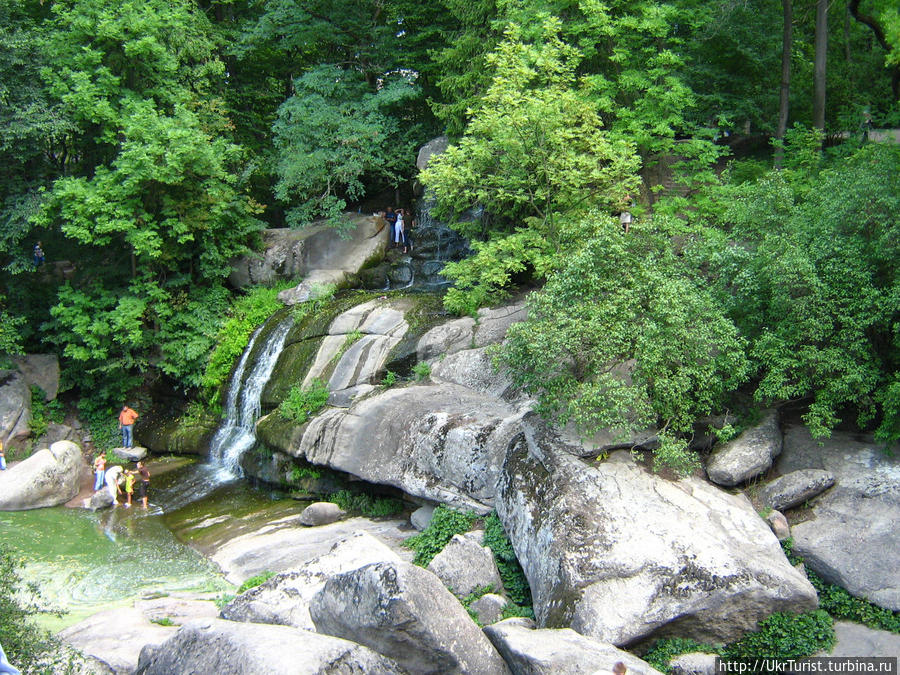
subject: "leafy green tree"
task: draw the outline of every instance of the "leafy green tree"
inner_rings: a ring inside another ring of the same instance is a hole
[[[506,39],[488,59],[495,75],[459,143],[433,159],[419,178],[436,193],[440,212],[455,220],[462,212],[480,207],[487,217],[473,222],[456,222],[455,227],[467,236],[488,239],[474,244],[476,256],[445,267],[444,274],[457,282],[447,297],[448,306],[460,311],[501,298],[515,273],[530,268],[541,278],[553,267],[555,257],[568,247],[570,237],[567,224],[597,206],[612,208],[629,191],[636,191],[638,160],[631,145],[607,133],[594,106],[579,90],[575,72],[579,52],[561,41],[557,20],[547,20],[545,38],[536,45],[521,43],[518,30],[511,26]]]
[[[187,314],[207,307],[211,318],[225,303],[221,287],[234,256],[245,251],[262,225],[255,217],[260,208],[245,194],[242,175],[246,159],[243,150],[229,139],[230,124],[215,93],[224,68],[216,57],[211,24],[192,2],[122,2],[113,5],[95,0],[54,3],[46,41],[48,64],[41,73],[75,130],[66,141],[72,149],[63,176],[55,181],[32,220],[37,227],[64,237],[77,269],[70,283],[61,288],[44,339],[58,346],[71,365],[68,377],[99,398],[115,399],[153,365],[190,387],[198,383],[204,367],[202,356],[210,345],[215,328],[200,330],[195,341],[185,335],[186,326],[201,327]]]
[[[404,164],[411,164],[417,143],[408,134],[401,132],[397,117],[391,113],[418,97],[418,89],[404,77],[392,78],[375,91],[354,72],[325,65],[311,70],[296,81],[296,93],[281,106],[278,119],[274,126],[275,144],[278,151],[278,182],[275,188],[275,195],[285,203],[301,202],[288,211],[287,222],[293,226],[305,225],[317,217],[325,217],[338,225],[349,200],[358,200],[366,194],[364,179],[380,178],[396,185]]]
[[[676,254],[666,234],[639,227],[625,236],[614,227],[595,227],[602,215],[583,224],[587,240],[583,247],[571,255],[541,290],[530,295],[528,319],[510,327],[500,360],[509,368],[514,382],[538,397],[538,412],[563,424],[573,422],[587,437],[602,429],[619,429],[623,435],[659,423],[669,461],[686,467],[683,442],[678,449],[675,439],[678,432],[689,432],[696,417],[716,411],[727,395],[744,382],[748,373],[745,345],[736,328],[696,275]]]
[[[749,354],[756,377],[756,398],[771,404],[799,399],[811,401],[805,419],[816,435],[826,434],[841,420],[844,410],[855,407],[859,425],[877,422],[880,438],[898,438],[898,388],[900,296],[896,265],[900,204],[900,149],[891,145],[867,144],[848,156],[815,170],[775,172],[730,192],[730,204],[722,219],[732,242],[716,246],[710,270],[719,289],[719,298],[749,341]]]

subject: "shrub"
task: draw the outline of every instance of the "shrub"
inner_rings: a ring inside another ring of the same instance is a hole
[[[380,385],[384,388],[390,388],[396,383],[397,379],[397,374],[392,371],[388,370],[383,378]]]
[[[363,493],[354,493],[348,490],[342,490],[330,495],[327,500],[338,505],[342,510],[350,512],[358,512],[368,517],[384,517],[394,515],[404,510],[402,500],[391,498],[374,498],[370,495]]]
[[[476,515],[472,512],[464,512],[456,511],[444,506],[440,506],[435,509],[429,526],[421,533],[405,540],[404,545],[416,551],[413,562],[418,566],[426,567],[431,561],[444,547],[454,535],[468,531],[476,519]]]
[[[834,635],[832,618],[822,609],[798,615],[778,612],[768,617],[760,623],[757,631],[746,634],[740,640],[728,645],[721,651],[721,655],[728,658],[766,657],[789,658],[799,658],[809,656],[820,651],[829,651],[834,644]]]
[[[276,297],[280,291],[292,286],[292,283],[285,282],[272,287],[262,286],[252,288],[247,294],[239,297],[234,301],[230,310],[230,317],[222,324],[217,337],[216,346],[209,358],[201,382],[211,402],[216,399],[219,390],[231,371],[235,362],[244,351],[254,330],[283,305]]]
[[[32,418],[29,423],[29,427],[34,438],[38,438],[45,434],[50,423],[62,423],[64,418],[64,412],[62,406],[58,400],[49,401],[45,401],[45,393],[38,385],[31,385],[31,406]]]
[[[329,392],[327,385],[319,379],[314,379],[309,387],[303,388],[296,386],[292,387],[286,398],[280,405],[278,409],[280,415],[284,418],[299,424],[305,423],[309,417],[320,411],[327,403]]]
[[[492,550],[504,587],[511,601],[516,605],[517,609],[508,606],[511,616],[534,616],[531,608],[533,603],[529,584],[509,539],[496,512],[492,512],[484,521],[484,535],[483,544]]]
[[[236,592],[239,594],[258,586],[275,576],[276,573],[272,571],[266,571],[248,579],[241,584]]]
[[[428,363],[424,362],[418,362],[413,366],[412,371],[418,381],[423,381],[428,379],[431,375],[431,367]]]
[[[53,635],[34,624],[34,616],[40,614],[53,614],[61,617],[63,612],[48,607],[43,603],[38,587],[34,584],[24,582],[18,572],[18,568],[22,561],[16,558],[11,552],[0,543],[0,640],[9,660],[26,673],[41,671],[41,666],[49,652],[59,652],[59,641]]]
[[[807,568],[806,573],[809,580],[818,593],[820,609],[829,613],[833,618],[847,620],[861,623],[871,628],[889,631],[895,633],[900,633],[900,613],[876,605],[866,600],[852,596],[847,590],[827,582],[813,571]],[[781,543],[785,553],[791,563],[795,565],[803,562],[802,558],[793,552],[793,539],[789,538]]]

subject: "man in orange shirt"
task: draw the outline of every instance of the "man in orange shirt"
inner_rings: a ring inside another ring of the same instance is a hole
[[[132,448],[133,436],[133,426],[139,415],[136,411],[124,404],[118,418],[119,427],[122,431],[123,443],[123,447],[128,448]]]

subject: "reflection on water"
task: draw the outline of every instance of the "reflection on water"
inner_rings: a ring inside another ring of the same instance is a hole
[[[18,512],[0,512],[0,540],[26,559],[23,576],[38,583],[46,600],[70,612],[63,620],[42,621],[53,629],[69,625],[97,611],[119,605],[146,594],[188,590],[217,591],[230,588],[215,565],[182,541],[207,552],[219,543],[281,515],[300,511],[306,505],[250,486],[244,481],[219,482],[216,477],[217,468],[197,463],[162,474],[154,473],[149,509],[119,506],[97,512],[59,507]]]

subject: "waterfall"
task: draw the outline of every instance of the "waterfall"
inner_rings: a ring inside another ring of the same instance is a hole
[[[293,319],[288,318],[276,326],[267,337],[265,343],[249,369],[247,376],[249,357],[262,330],[262,326],[254,332],[229,383],[225,409],[225,419],[213,437],[210,448],[210,462],[221,467],[220,478],[241,476],[240,457],[256,443],[255,424],[260,415],[260,402],[262,391],[269,379],[284,345],[288,333],[293,324]]]

